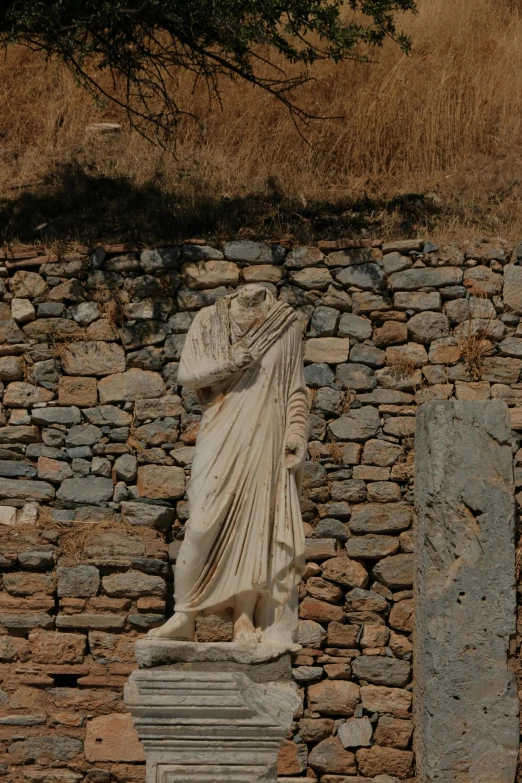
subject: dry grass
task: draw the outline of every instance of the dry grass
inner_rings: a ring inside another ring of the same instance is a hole
[[[126,128],[114,135],[92,134],[85,129],[92,121],[126,121],[112,106],[94,106],[63,69],[23,50],[12,50],[0,65],[0,236],[32,240],[36,225],[50,220],[58,238],[172,240],[199,234],[217,238],[232,234],[279,238],[286,234],[302,241],[365,230],[381,236],[430,232],[436,239],[469,238],[478,234],[500,234],[513,239],[519,238],[522,178],[522,14],[519,0],[419,0],[420,15],[403,19],[403,27],[413,36],[414,55],[404,57],[394,45],[385,46],[372,67],[353,63],[320,65],[314,70],[315,82],[303,90],[302,103],[317,114],[344,115],[344,119],[313,123],[307,131],[310,147],[297,135],[287,113],[261,92],[244,85],[224,84],[222,109],[208,111],[205,94],[189,94],[189,81],[181,74],[177,85],[186,102],[204,117],[204,130],[189,124],[180,131],[176,158],[152,147]],[[396,198],[405,193],[421,194],[416,198]]]

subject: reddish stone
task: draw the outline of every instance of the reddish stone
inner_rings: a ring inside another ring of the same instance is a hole
[[[360,772],[369,777],[373,777],[386,774],[391,776],[396,775],[400,780],[409,778],[412,772],[413,754],[411,751],[400,750],[389,747],[382,747],[375,745],[370,748],[362,748],[357,751],[356,757]]]
[[[341,743],[337,737],[331,737],[324,740],[314,747],[310,754],[309,761],[311,767],[318,772],[322,774],[327,773],[340,774],[342,775],[355,774],[357,770],[355,763],[355,758],[354,754],[344,749]]]
[[[299,618],[306,620],[311,620],[320,622],[337,621],[342,620],[344,613],[342,607],[333,605],[310,597],[306,597],[299,607]]]
[[[278,775],[298,775],[307,769],[307,747],[303,744],[297,744],[291,741],[285,740],[280,750],[278,760]]]
[[[122,762],[140,762],[145,760],[145,752],[140,742],[136,731],[133,726],[130,714],[113,713],[95,718],[88,722],[84,748],[86,759],[91,762],[103,761]]]

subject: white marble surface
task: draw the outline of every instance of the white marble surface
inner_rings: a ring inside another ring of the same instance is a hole
[[[146,638],[137,641],[135,647],[135,656],[140,667],[150,667],[181,662],[233,662],[246,665],[267,662],[278,658],[288,652],[298,652],[302,647],[294,642],[290,644],[235,642],[199,643],[162,639]]]
[[[303,370],[301,326],[292,308],[277,300],[263,286],[249,285],[198,312],[190,328],[179,364],[178,383],[195,391],[204,411],[198,436],[188,491],[189,519],[175,567],[175,614],[165,625],[149,632],[149,636],[194,641],[196,614],[227,603],[234,613],[234,640],[244,642],[273,642],[290,644],[297,639],[297,587],[304,569],[305,542],[299,500],[306,449],[309,407]]]

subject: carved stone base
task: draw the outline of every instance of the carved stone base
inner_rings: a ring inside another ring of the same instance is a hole
[[[134,671],[125,687],[125,702],[132,715],[136,729],[145,749],[147,764],[147,783],[277,783],[277,754],[292,722],[293,716],[300,703],[296,687],[292,682],[263,682],[264,675],[273,676],[273,660],[266,663],[242,664],[235,662],[230,649],[224,654],[223,671],[218,671],[219,662],[212,656],[213,670],[205,670],[206,661],[192,661],[187,669],[187,643],[169,642],[169,659],[175,658],[175,645],[180,643],[180,663]],[[289,656],[284,654],[283,669],[289,668]],[[255,681],[249,675],[254,672]]]

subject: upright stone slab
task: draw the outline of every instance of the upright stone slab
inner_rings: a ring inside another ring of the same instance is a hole
[[[519,745],[518,699],[514,677],[507,664],[509,639],[515,633],[516,609],[513,475],[508,406],[499,401],[431,401],[419,409],[415,442],[417,520],[415,539],[416,565],[415,680],[416,744],[418,783],[514,783]]]

